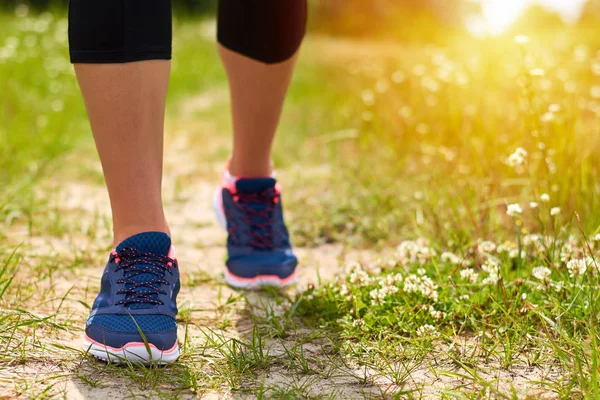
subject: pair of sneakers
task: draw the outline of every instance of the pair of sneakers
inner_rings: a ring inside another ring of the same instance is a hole
[[[180,288],[179,269],[170,237],[162,232],[139,233],[125,240],[112,251],[101,280],[101,290],[94,303],[85,330],[84,349],[97,358],[110,362],[156,363],[163,364],[174,362],[179,356],[176,319],[177,311],[176,299]],[[265,286],[284,287],[295,282],[297,259],[293,253],[284,220],[281,199],[281,188],[274,178],[235,179],[226,172],[213,198],[213,207],[220,225],[228,231],[225,279],[228,284],[239,289],[257,289]]]

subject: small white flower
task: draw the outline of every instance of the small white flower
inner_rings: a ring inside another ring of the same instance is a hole
[[[366,106],[372,106],[375,102],[375,95],[373,91],[369,90],[364,90],[361,95],[361,98],[363,102]]]
[[[527,295],[526,293],[522,293],[521,298],[522,300],[526,300],[527,299]]]
[[[449,252],[443,252],[440,257],[443,263],[444,262],[448,262],[451,264],[455,265],[460,264],[461,260],[458,256],[453,253]]]
[[[514,39],[515,43],[520,44],[525,44],[529,42],[529,37],[525,35],[518,35],[514,37]]]
[[[392,76],[392,80],[393,82],[398,84],[404,82],[406,78],[404,72],[397,70],[399,71],[394,72]]]
[[[533,268],[532,273],[533,277],[537,279],[542,281],[546,281],[550,278],[551,270],[546,267],[542,266],[538,266],[538,267]]]
[[[417,336],[421,337],[424,336],[437,336],[440,334],[439,333],[435,327],[431,325],[427,324],[425,324],[417,329],[416,332]]]
[[[529,205],[531,209],[535,209],[539,207],[539,204],[536,202],[530,202],[530,204]]]
[[[482,282],[482,284],[487,285],[493,285],[497,284],[500,279],[499,270],[499,266],[493,261],[488,259],[482,266],[482,270],[489,274]]]
[[[552,216],[556,216],[560,214],[561,212],[561,211],[560,207],[553,207],[550,211],[550,215]]]
[[[477,282],[478,277],[478,273],[477,273],[471,268],[466,268],[468,269],[461,270],[460,273],[461,278],[468,281],[473,284]]]
[[[459,299],[462,300],[467,300],[471,297],[468,294],[464,294],[460,296]]]
[[[551,112],[547,112],[543,114],[541,118],[541,121],[547,123],[554,121],[556,118],[555,114]]]
[[[594,241],[600,241],[600,233],[599,233],[594,236]]]
[[[355,327],[361,328],[365,326],[364,320],[360,319],[355,319],[352,324],[354,328]]]
[[[350,292],[348,286],[346,284],[342,284],[340,288],[339,292],[341,296],[347,296]]]
[[[540,77],[545,75],[545,73],[544,69],[540,68],[534,68],[529,71],[531,76],[536,76]]]
[[[351,274],[350,277],[350,283],[357,284],[358,286],[362,286],[367,284],[368,282],[369,284],[370,279],[369,275],[363,270],[357,270]]]
[[[560,105],[556,104],[550,104],[548,108],[549,111],[553,113],[555,113],[559,112],[561,108]]]
[[[481,254],[491,253],[495,251],[497,246],[496,245],[496,244],[490,241],[482,241],[478,246],[478,252]]]
[[[508,158],[507,162],[513,168],[521,165],[525,161],[525,157],[526,157],[528,153],[527,152],[524,148],[520,147],[518,147]]]
[[[541,195],[540,198],[541,201],[546,203],[550,201],[550,196],[546,193],[545,193]]]
[[[381,290],[375,289],[370,292],[370,296],[372,300],[372,304],[375,305],[381,305],[385,303],[386,294]]]
[[[518,204],[509,204],[507,208],[507,215],[511,217],[515,217],[518,215],[522,214],[522,209],[520,205]]]
[[[587,270],[587,260],[585,259],[572,259],[567,262],[567,268],[569,272],[569,276],[572,278],[576,278],[576,277],[584,275]]]

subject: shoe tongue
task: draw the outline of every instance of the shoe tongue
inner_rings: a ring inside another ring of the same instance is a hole
[[[116,250],[119,252],[126,248],[132,248],[141,253],[148,253],[156,255],[167,256],[169,253],[171,246],[171,238],[167,234],[160,232],[147,232],[145,233],[141,233],[130,237],[117,246]]]
[[[149,253],[155,255],[168,256],[171,245],[171,238],[167,234],[160,232],[148,232],[135,235],[127,239],[117,246],[117,253],[126,248],[132,248],[138,252],[143,253]],[[132,276],[131,279],[137,282],[148,282],[148,284],[137,288],[136,291],[144,291],[152,287],[157,287],[161,285],[156,284],[157,276],[151,273],[143,273]],[[154,307],[153,305],[144,303],[133,303],[128,306],[129,309],[145,309]],[[157,299],[159,296],[153,295],[150,297]]]
[[[256,193],[266,189],[273,188],[276,184],[276,180],[273,178],[241,178],[236,181],[236,188],[238,192],[243,193]]]

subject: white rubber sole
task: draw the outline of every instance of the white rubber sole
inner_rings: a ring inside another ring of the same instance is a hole
[[[259,290],[266,287],[284,288],[292,285],[297,282],[297,276],[295,272],[289,277],[284,279],[274,275],[263,275],[252,278],[244,278],[231,274],[226,267],[225,276],[225,280],[228,285],[236,289],[249,290]],[[227,223],[225,215],[223,211],[221,203],[222,190],[219,186],[215,192],[212,199],[212,205],[218,224],[225,230],[227,230]]]
[[[86,335],[84,341],[83,350],[95,357],[101,360],[111,363],[127,363],[148,365],[152,364],[165,365],[175,362],[180,357],[180,350],[177,342],[171,349],[162,351],[158,349],[152,344],[148,344],[149,352],[144,343],[130,343],[120,348],[115,348],[103,345],[91,339]]]

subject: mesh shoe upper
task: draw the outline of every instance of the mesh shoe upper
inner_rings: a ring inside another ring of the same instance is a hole
[[[93,305],[91,315],[86,326],[86,334],[93,340],[111,347],[121,347],[130,342],[143,342],[143,338],[139,331],[141,330],[149,343],[162,350],[170,349],[176,342],[177,328],[175,317],[177,313],[176,300],[179,289],[179,273],[176,260],[170,258],[171,241],[167,234],[156,232],[149,232],[136,235],[126,240],[112,253],[103,275],[100,292]]]
[[[257,178],[255,179],[239,179],[235,181],[235,187],[223,187],[222,192],[222,204],[227,223],[228,235],[228,254],[227,267],[232,274],[244,278],[253,278],[263,275],[274,275],[284,279],[294,273],[298,261],[292,251],[288,231],[284,222],[280,190],[274,178]]]

